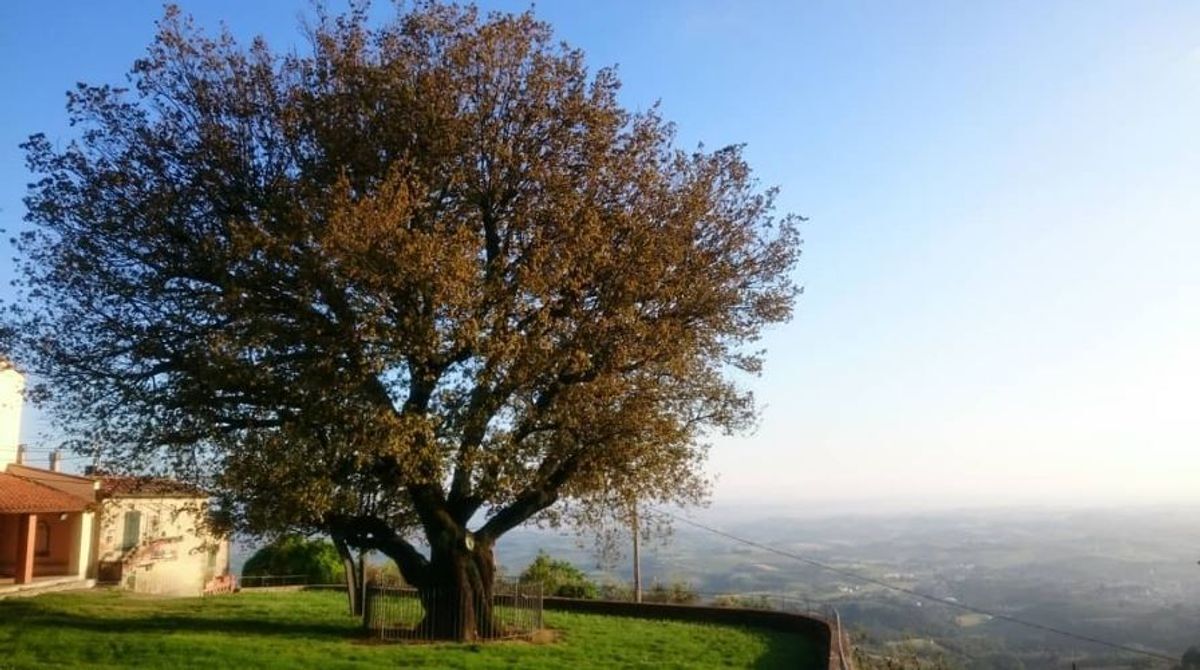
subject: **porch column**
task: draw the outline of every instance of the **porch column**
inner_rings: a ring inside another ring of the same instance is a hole
[[[16,546],[17,550],[14,565],[14,584],[27,584],[33,582],[34,554],[36,540],[37,518],[36,514],[25,514],[20,516],[18,526],[18,534]]]
[[[93,542],[93,514],[89,512],[84,512],[73,516],[71,527],[74,539],[69,557],[68,573],[85,579],[90,569],[91,557],[91,549]]]

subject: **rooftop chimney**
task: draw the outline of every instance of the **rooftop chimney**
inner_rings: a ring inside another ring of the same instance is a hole
[[[20,427],[23,402],[24,378],[3,355],[0,355],[0,473],[10,463],[16,462],[17,447],[20,441]]]
[[[18,445],[16,449],[16,453],[14,462],[18,465],[23,465],[25,461],[25,452],[26,450],[24,445]]]
[[[57,449],[51,452],[50,457],[49,469],[53,472],[59,472],[61,463],[61,450]]]

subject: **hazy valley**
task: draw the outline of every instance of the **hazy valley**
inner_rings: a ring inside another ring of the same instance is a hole
[[[1042,510],[1030,508],[986,511],[971,510],[898,514],[866,513],[813,517],[793,508],[725,508],[696,515],[704,523],[747,539],[899,587],[1102,640],[1178,657],[1187,647],[1200,642],[1200,509],[1164,507]],[[685,581],[702,594],[773,594],[772,606],[837,610],[863,636],[859,643],[869,665],[871,656],[973,667],[1061,667],[1073,661],[1082,666],[1139,665],[1151,659],[917,598],[677,523],[672,536],[643,548],[643,571],[645,583]],[[629,581],[628,553],[615,564],[601,565],[587,539],[546,531],[522,530],[499,543],[500,563],[514,573],[542,549],[593,569],[597,580]]]

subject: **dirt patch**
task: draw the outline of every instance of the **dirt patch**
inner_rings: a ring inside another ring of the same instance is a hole
[[[517,636],[501,637],[486,641],[466,643],[461,645],[470,648],[494,645],[545,645],[558,643],[562,636],[562,632],[554,629],[541,629],[531,633]],[[397,636],[382,640],[376,632],[352,638],[354,644],[373,646],[378,645],[410,644],[423,645],[456,645],[460,643],[443,640],[431,640],[415,636]]]
[[[531,644],[540,645],[557,643],[561,637],[561,631],[550,629],[542,629],[532,632],[529,640]]]

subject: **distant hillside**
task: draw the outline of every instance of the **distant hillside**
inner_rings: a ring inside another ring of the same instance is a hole
[[[1200,509],[1159,508],[1135,509],[1027,509],[992,511],[933,512],[892,516],[861,514],[798,519],[787,510],[758,510],[744,517],[725,511],[715,524],[742,536],[908,588],[1179,658],[1187,646],[1200,643],[1200,547]],[[836,605],[849,626],[858,630],[862,653],[884,659],[918,658],[926,665],[979,668],[1063,668],[1065,664],[1141,667],[1148,659],[901,595],[681,525],[667,544],[644,549],[643,574],[646,582],[684,579],[705,593],[776,593],[818,606]],[[595,556],[572,536],[524,530],[505,538],[498,547],[500,562],[507,567],[523,566],[541,548],[592,569],[599,579],[630,580],[628,561],[610,570],[596,568]]]

